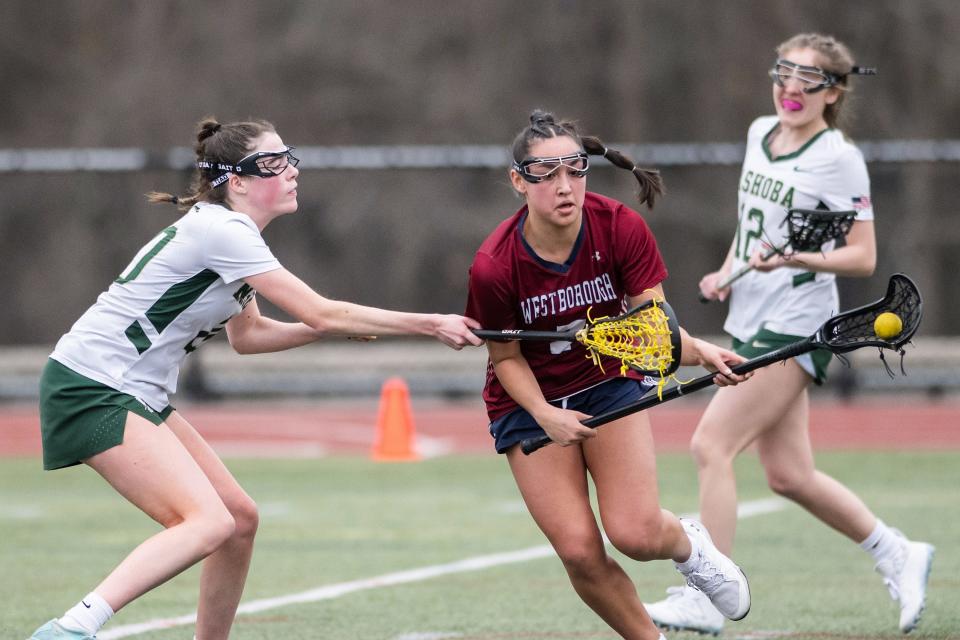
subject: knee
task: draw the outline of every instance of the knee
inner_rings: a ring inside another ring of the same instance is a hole
[[[195,539],[204,556],[214,552],[232,537],[236,530],[236,521],[229,510],[222,506],[218,509],[211,509],[194,518],[196,528]]]
[[[234,538],[243,539],[253,539],[258,529],[259,523],[259,515],[258,508],[254,500],[245,494],[243,498],[235,502],[229,506],[229,510],[235,522]]]
[[[640,522],[625,523],[605,525],[607,536],[613,546],[620,552],[634,560],[644,562],[669,557],[663,553],[664,545],[664,538],[662,517],[658,513],[657,517],[652,517]]]
[[[703,469],[709,467],[732,466],[734,455],[727,452],[725,447],[719,442],[704,434],[698,429],[691,438],[689,448],[691,455],[699,469]]]
[[[606,553],[601,540],[590,537],[569,538],[555,543],[554,548],[570,577],[575,580],[580,579],[587,579],[601,569],[605,562]]]
[[[767,482],[770,489],[775,493],[786,498],[793,500],[802,495],[804,487],[808,484],[807,479],[801,475],[784,468],[766,468],[766,474]]]

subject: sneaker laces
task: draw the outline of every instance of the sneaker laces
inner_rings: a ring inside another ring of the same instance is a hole
[[[725,581],[723,573],[707,559],[701,557],[701,564],[699,568],[686,576],[686,581],[688,585],[700,591],[708,596],[720,588]]]

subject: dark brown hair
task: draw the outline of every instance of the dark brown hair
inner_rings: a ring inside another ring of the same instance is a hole
[[[531,145],[536,141],[561,136],[568,136],[578,143],[584,151],[590,155],[603,156],[615,166],[632,172],[639,184],[638,198],[641,204],[645,204],[652,210],[657,198],[666,192],[662,178],[658,170],[638,167],[634,161],[617,149],[608,149],[599,138],[592,136],[581,136],[574,121],[565,121],[557,122],[553,114],[537,109],[530,114],[530,124],[518,133],[512,145],[512,157],[517,164],[528,158]]]
[[[253,150],[255,140],[265,133],[275,131],[275,127],[267,121],[259,120],[221,124],[212,115],[202,119],[198,124],[195,148],[196,161],[204,161],[212,163],[235,164]],[[227,191],[226,182],[212,188],[211,183],[223,172],[215,168],[198,168],[194,170],[192,182],[188,194],[180,196],[155,191],[145,194],[150,203],[162,203],[167,202],[175,204],[182,210],[186,210],[199,201],[224,203]]]

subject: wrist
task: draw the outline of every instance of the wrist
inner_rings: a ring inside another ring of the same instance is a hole
[[[691,337],[691,347],[692,347],[690,355],[694,363],[701,366],[705,364],[703,357],[703,352],[702,348],[703,341],[698,338]]]
[[[541,425],[547,421],[549,413],[557,408],[545,401],[527,410],[536,422]]]
[[[441,328],[443,324],[441,314],[427,314],[420,332],[424,335],[436,337],[441,333]]]

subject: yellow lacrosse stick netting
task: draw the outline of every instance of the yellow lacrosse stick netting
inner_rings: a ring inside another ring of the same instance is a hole
[[[587,348],[588,356],[598,366],[603,367],[601,356],[607,356],[619,359],[621,363],[620,374],[624,375],[629,368],[645,374],[658,377],[658,395],[662,394],[663,387],[679,365],[680,355],[680,337],[679,328],[668,305],[662,300],[652,300],[620,316],[592,319],[588,308],[586,325],[577,332],[577,340]]]

